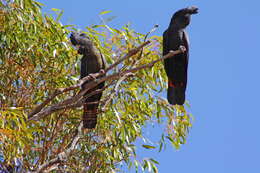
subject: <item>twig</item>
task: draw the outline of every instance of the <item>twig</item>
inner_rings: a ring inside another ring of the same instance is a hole
[[[124,80],[130,76],[134,75],[132,73],[128,73],[126,74],[118,80],[113,90],[112,91],[112,92],[109,96],[105,103],[104,102],[104,106],[101,107],[103,107],[102,111],[104,111],[106,107],[112,99],[114,96],[118,91],[120,85]]]
[[[45,171],[46,169],[50,170],[51,168],[57,164],[59,164],[66,161],[69,156],[74,149],[75,149],[76,145],[78,142],[80,138],[82,130],[83,124],[82,122],[81,122],[77,130],[77,135],[74,136],[76,137],[74,137],[70,146],[68,149],[58,154],[58,156],[56,158],[52,159],[49,161],[39,166],[38,170],[33,173],[41,173]]]
[[[132,72],[133,73],[142,69],[149,68],[153,67],[155,63],[160,62],[158,61],[162,61],[173,56],[177,54],[183,53],[184,49],[183,51],[183,47],[182,50],[171,51],[167,54],[161,58],[160,58],[149,63],[145,65],[140,66],[129,70],[124,71],[123,73],[126,74],[124,73],[128,73]]]
[[[121,58],[116,62],[110,66],[106,69],[105,68],[105,72],[107,72],[112,69],[114,68],[119,64],[125,60],[128,59],[140,51],[142,48],[151,43],[151,41],[147,40],[149,41],[147,41],[143,43],[139,46],[138,47],[131,50],[124,56]]]

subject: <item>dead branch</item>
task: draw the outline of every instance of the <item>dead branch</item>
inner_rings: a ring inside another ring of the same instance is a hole
[[[28,118],[31,119],[32,117],[33,116],[38,113],[48,104],[57,96],[61,94],[69,91],[74,90],[81,87],[83,83],[85,83],[91,80],[93,80],[93,77],[96,78],[101,76],[105,74],[101,72],[99,72],[87,76],[79,80],[80,81],[76,84],[66,88],[62,88],[56,89],[52,95],[51,95],[43,102],[35,108],[28,114]],[[114,68],[119,64],[125,60],[128,59],[137,53],[147,45],[150,44],[151,41],[147,41],[145,42],[136,48],[134,48],[128,52],[128,53],[113,64],[103,71],[106,73],[110,70]],[[68,100],[68,102],[71,102],[71,100]]]
[[[140,66],[129,70],[123,71],[124,75],[126,73],[131,73],[129,72],[135,73],[133,72],[140,71],[141,69],[150,68],[154,66],[154,64],[155,64],[160,61],[162,61],[173,56],[177,54],[183,53],[183,52],[187,50],[182,47],[181,49],[175,51],[171,51],[167,54],[161,58],[160,58],[149,63],[145,65]]]
[[[131,76],[133,76],[133,74],[131,73],[127,73],[119,79],[116,84],[113,90],[112,91],[112,92],[109,96],[107,100],[105,101],[104,106],[101,107],[103,107],[102,111],[104,111],[109,103],[117,92],[118,92],[119,87],[122,82],[127,78]]]
[[[88,90],[92,88],[105,81],[118,79],[125,75],[125,74],[132,73],[139,71],[146,68],[150,68],[154,66],[154,64],[160,61],[162,61],[173,56],[177,54],[182,53],[187,50],[183,47],[180,47],[180,49],[175,51],[171,51],[167,54],[161,58],[160,58],[145,65],[140,66],[135,68],[123,71],[117,73],[102,77],[93,81],[86,83],[84,87],[85,89],[80,92],[76,95],[72,97],[67,99],[62,102],[52,106],[50,106],[44,109],[38,113],[34,115],[35,116],[29,118],[29,120],[38,120],[56,111],[66,108],[72,108],[79,107],[83,104],[82,100],[80,101],[79,101],[81,97],[83,97]],[[98,75],[101,73],[96,73],[93,75]]]
[[[85,96],[85,94],[90,88],[91,87],[86,88],[76,95],[61,102],[48,107],[44,108],[39,112],[28,118],[29,122],[31,120],[38,120],[54,112],[64,109],[74,108],[82,106],[84,102],[84,100],[90,97],[103,91],[111,85],[113,84],[111,83],[100,89],[98,89],[90,93]],[[96,86],[95,84],[94,86]]]
[[[77,130],[77,132],[73,139],[69,148],[62,152],[58,154],[56,158],[52,159],[49,161],[39,166],[38,170],[32,173],[42,173],[46,171],[44,170],[52,170],[52,167],[55,167],[57,164],[64,163],[70,155],[75,148],[79,140],[81,135],[82,135],[82,131],[83,123],[81,122]]]
[[[147,41],[143,43],[139,46],[138,47],[131,50],[124,56],[121,58],[116,62],[110,66],[106,69],[105,68],[105,72],[107,72],[112,69],[114,68],[119,64],[125,60],[130,58],[131,57],[136,54],[147,45],[151,43],[151,41],[147,40],[149,41]]]

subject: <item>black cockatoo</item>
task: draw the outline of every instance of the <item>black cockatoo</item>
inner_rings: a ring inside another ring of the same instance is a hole
[[[78,53],[84,55],[81,59],[81,67],[80,78],[84,78],[86,76],[90,74],[100,72],[103,68],[103,71],[106,67],[106,61],[99,50],[98,50],[90,39],[83,33],[72,33],[70,37],[71,41],[74,46],[78,47]],[[97,123],[97,118],[99,102],[102,96],[102,93],[98,93],[85,99],[85,102],[83,106],[83,127],[86,128],[90,129],[95,128],[95,127]],[[85,96],[98,89],[102,89],[104,86],[105,82],[104,82],[91,89],[85,94]],[[84,85],[83,83],[82,89],[84,89]]]
[[[191,19],[191,15],[198,13],[198,7],[190,7],[179,10],[172,16],[170,24],[167,30],[163,34],[163,55],[168,54],[170,50],[177,50],[180,46],[184,46],[186,49],[186,51],[180,54],[178,54],[165,60],[164,63],[165,70],[168,77],[168,85],[167,98],[169,103],[173,105],[183,105],[185,101],[185,94],[187,82],[187,73],[189,54],[189,45],[188,36],[184,29],[189,25]]]

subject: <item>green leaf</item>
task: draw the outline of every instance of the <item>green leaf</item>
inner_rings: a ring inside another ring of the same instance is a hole
[[[111,12],[111,11],[106,10],[101,12],[100,11],[99,15],[103,15]]]
[[[156,148],[156,147],[149,145],[143,145],[141,146],[147,149],[152,149]]]
[[[52,8],[50,9],[55,12],[60,12],[61,10],[60,9]]]
[[[163,95],[167,82],[166,73],[162,71],[162,62],[155,64],[152,69],[148,68],[137,72],[119,83],[117,78],[107,81],[102,96],[98,110],[97,128],[89,130],[76,131],[82,121],[83,107],[79,105],[84,101],[84,97],[79,97],[82,90],[78,85],[78,78],[80,74],[81,58],[70,42],[69,35],[70,31],[77,31],[77,25],[64,25],[59,21],[64,11],[53,8],[55,15],[43,14],[41,10],[41,4],[31,0],[16,0],[11,4],[10,12],[4,14],[6,19],[4,25],[5,32],[1,33],[0,42],[0,65],[4,67],[0,74],[0,83],[1,87],[0,100],[1,104],[0,113],[0,132],[0,149],[5,157],[5,162],[11,163],[16,158],[21,158],[27,173],[30,165],[35,165],[34,169],[37,170],[42,163],[46,163],[50,159],[58,158],[56,154],[64,151],[70,147],[77,133],[82,133],[76,146],[70,154],[70,158],[66,160],[66,169],[76,172],[120,172],[122,167],[118,164],[124,164],[130,168],[134,165],[136,172],[140,170],[158,172],[156,167],[157,161],[153,159],[141,159],[141,163],[135,159],[140,157],[137,151],[136,141],[140,138],[150,141],[149,136],[145,136],[147,132],[146,125],[159,123],[163,128],[159,142],[159,151],[166,146],[165,135],[169,139],[174,148],[178,148],[186,142],[191,125],[192,117],[186,110],[187,104],[183,107],[169,105],[165,98],[161,98],[157,95]],[[104,25],[94,24],[86,27],[85,33],[94,43],[99,52],[103,54],[109,65],[113,64],[130,52],[129,51],[143,43],[144,37],[147,35],[147,40],[152,40],[151,44],[145,47],[135,55],[119,64],[108,72],[107,76],[120,72],[124,74],[126,70],[142,66],[161,57],[162,36],[150,36],[146,33],[138,33],[128,24],[123,27],[114,28],[105,24],[116,17],[112,16],[103,19],[102,16],[111,11],[102,11],[99,15]],[[52,112],[36,121],[28,121],[27,115],[39,106],[45,103],[39,114],[47,110]],[[142,145],[142,148],[153,149],[157,146],[151,145]],[[56,96],[52,94],[59,89],[66,91]],[[164,126],[167,120],[169,126]],[[113,90],[117,84],[117,90]],[[96,90],[92,89],[87,92]]]
[[[61,10],[56,19],[56,21],[59,21],[60,20],[62,15],[63,15],[64,11],[65,10]]]
[[[92,28],[94,28],[105,27],[105,25],[93,25]]]
[[[159,164],[159,162],[151,158],[148,160],[151,160],[153,163],[158,164]]]

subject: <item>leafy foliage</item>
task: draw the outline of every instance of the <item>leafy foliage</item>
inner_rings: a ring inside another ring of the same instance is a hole
[[[56,88],[65,88],[77,83],[79,76],[79,61],[80,57],[71,45],[68,39],[68,34],[75,29],[71,26],[63,26],[59,21],[63,12],[53,9],[57,13],[56,17],[48,15],[42,15],[40,3],[32,0],[15,0],[14,2],[0,3],[1,16],[0,41],[0,138],[0,150],[3,154],[5,164],[11,164],[15,157],[21,159],[25,170],[37,170],[39,166],[51,160],[70,146],[81,120],[82,112],[80,108],[58,110],[40,121],[28,121],[27,115],[34,107],[43,102]],[[171,106],[158,95],[167,87],[166,76],[161,63],[156,63],[154,67],[136,72],[133,77],[127,78],[121,82],[115,91],[118,80],[108,82],[108,86],[103,97],[102,112],[98,118],[98,125],[96,129],[87,131],[81,137],[75,148],[66,162],[59,163],[58,169],[65,171],[79,172],[83,170],[91,172],[116,172],[120,170],[119,163],[125,163],[130,169],[134,166],[137,172],[139,168],[146,169],[152,172],[158,172],[156,166],[158,162],[151,158],[142,160],[137,160],[135,141],[139,138],[145,138],[143,127],[150,123],[167,124],[166,131],[163,131],[158,143],[152,146],[144,143],[143,147],[147,149],[158,148],[160,152],[167,140],[177,148],[184,143],[191,124],[190,116],[182,106]],[[132,49],[144,42],[145,35],[136,32],[127,25],[119,29],[112,28],[105,24],[86,27],[86,33],[95,43],[110,64],[115,62]],[[143,65],[161,57],[161,37],[152,36],[147,38],[153,42],[134,56],[120,64],[109,73],[114,73]],[[51,101],[50,105],[61,101],[76,94],[80,90],[76,90],[60,95]],[[108,104],[104,104],[112,94],[113,96]],[[104,11],[100,15],[108,13]]]

